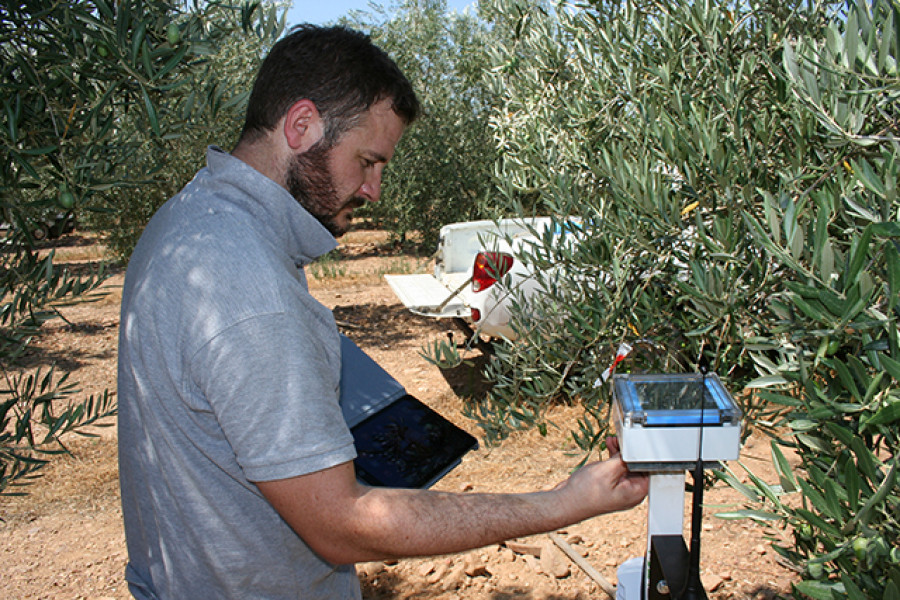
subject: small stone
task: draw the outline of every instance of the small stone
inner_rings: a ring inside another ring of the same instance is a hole
[[[571,572],[569,564],[567,560],[560,550],[553,546],[543,546],[540,556],[540,566],[542,571],[546,574],[556,578],[561,579],[569,576]]]
[[[476,577],[488,575],[488,571],[485,563],[473,556],[469,556],[464,566],[464,571],[467,576],[472,577]]]
[[[452,569],[448,575],[442,579],[442,586],[445,591],[455,590],[461,587],[465,581],[465,566],[461,564]]]
[[[466,573],[469,577],[487,577],[491,575],[486,566],[487,565],[479,564],[480,565],[475,565],[470,569],[467,570]]]
[[[566,538],[567,543],[571,545],[582,544],[584,540],[582,536],[578,534],[572,534]]]
[[[526,543],[511,541],[506,542],[507,547],[517,554],[526,555],[530,555],[536,557],[540,556],[542,545],[533,543]]]
[[[460,492],[465,492],[472,491],[474,488],[473,484],[467,482],[462,484],[461,483],[460,488],[459,487]]]
[[[756,553],[761,555],[766,554],[767,550],[765,546],[761,544],[755,547],[755,551]]]
[[[719,575],[715,574],[706,574],[701,576],[701,582],[703,587],[707,592],[711,592],[716,590],[722,585],[724,581]]]
[[[429,561],[422,564],[419,568],[418,572],[421,577],[425,577],[431,573],[435,570],[435,564]]]
[[[378,560],[374,562],[369,562],[357,564],[357,572],[361,577],[368,578],[374,577],[384,570],[384,564]]]
[[[437,583],[443,579],[450,568],[451,563],[448,559],[448,561],[444,561],[437,565],[432,573],[426,577],[426,582],[433,585]]]
[[[502,548],[499,553],[499,557],[501,561],[508,562],[513,562],[515,559],[515,553],[511,549],[507,548]]]

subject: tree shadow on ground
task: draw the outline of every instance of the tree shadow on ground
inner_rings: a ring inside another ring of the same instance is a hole
[[[460,364],[454,367],[440,369],[442,375],[448,384],[457,396],[471,402],[479,402],[484,399],[492,387],[493,383],[484,376],[484,369],[491,357],[479,351],[475,351]]]
[[[420,249],[405,248],[401,246],[379,243],[365,243],[361,244],[343,245],[338,247],[329,255],[336,260],[345,261],[352,261],[370,258],[403,258],[416,261],[426,261],[433,258],[433,253]]]
[[[26,348],[11,364],[14,368],[25,369],[31,369],[53,365],[59,371],[69,373],[76,371],[92,360],[101,360],[115,357],[115,349],[102,349],[98,351],[92,351],[88,348],[75,348],[68,346],[63,347],[45,344],[39,333],[35,341]],[[93,336],[101,336],[114,334],[118,327],[118,323],[61,324],[57,322],[49,327],[50,329],[57,328],[78,333],[86,338]],[[45,333],[49,326],[45,325]]]
[[[443,332],[445,327],[433,319],[411,314],[403,305],[386,305],[375,303],[364,303],[333,308],[333,314],[340,330],[362,347],[369,346],[388,347],[403,343],[408,343],[425,331],[427,335],[440,336]]]

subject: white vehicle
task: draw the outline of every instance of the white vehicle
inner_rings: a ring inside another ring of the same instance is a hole
[[[385,275],[386,279],[401,302],[413,313],[429,317],[454,319],[467,331],[490,337],[501,337],[512,340],[517,336],[510,325],[513,290],[521,291],[524,298],[539,291],[539,286],[533,277],[533,270],[519,258],[521,250],[529,245],[539,244],[550,229],[559,227],[548,217],[463,222],[446,225],[441,229],[433,274]]]

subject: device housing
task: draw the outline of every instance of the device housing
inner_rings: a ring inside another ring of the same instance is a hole
[[[613,392],[612,419],[617,430],[622,458],[632,471],[681,471],[694,468],[700,458],[704,464],[712,465],[722,461],[736,460],[739,455],[742,413],[716,374],[689,373],[685,374],[616,374],[613,378]]]

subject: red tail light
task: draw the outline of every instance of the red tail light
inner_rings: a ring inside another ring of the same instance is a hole
[[[512,268],[514,260],[511,255],[498,252],[479,252],[476,256],[473,269],[473,275],[472,284],[474,292],[478,292],[489,288],[508,272]]]

